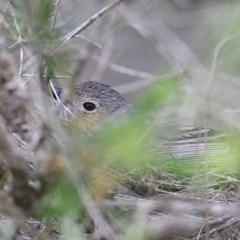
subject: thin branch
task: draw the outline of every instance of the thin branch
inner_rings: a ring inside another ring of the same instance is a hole
[[[214,53],[213,59],[212,66],[209,78],[209,82],[207,86],[206,99],[206,101],[208,101],[210,96],[211,90],[213,86],[217,64],[219,54],[221,50],[227,42],[233,38],[233,36],[228,36],[222,40],[216,47]]]
[[[51,28],[55,29],[57,17],[58,12],[59,8],[60,0],[56,0],[56,2],[54,4],[55,10],[53,23],[53,27]]]
[[[101,49],[104,47],[99,43],[95,41],[94,41],[91,39],[80,34],[78,34],[74,37],[78,37],[92,44],[98,48]]]
[[[16,15],[14,11],[14,10],[10,4],[8,5],[10,6],[12,13],[12,15],[14,22],[15,27],[19,36],[18,35],[18,40],[16,44],[23,43],[22,42],[23,40],[21,32],[20,27],[17,20]],[[23,70],[23,57],[24,55],[23,46],[20,44],[21,48],[20,46],[20,63],[18,77],[18,81],[21,82],[21,77]]]
[[[98,12],[96,13],[86,21],[76,28],[64,36],[63,41],[64,39],[64,43],[75,37],[78,33],[79,34],[90,26],[92,25],[98,20],[102,17],[108,12],[114,8],[122,2],[125,0],[118,0],[109,4],[103,8]]]
[[[33,74],[25,73],[21,75],[23,76],[21,77],[27,78],[34,77],[38,77],[38,75],[37,74]],[[63,75],[51,76],[51,75],[48,77],[52,78],[53,78],[53,77],[57,79],[58,78],[67,78],[67,79],[72,77],[67,75]],[[43,75],[43,77],[46,77],[46,75]]]
[[[139,78],[149,79],[153,79],[157,77],[153,74],[152,74],[127,67],[114,63],[110,61],[108,61],[108,65],[111,70],[127,75]],[[91,58],[95,61],[99,62],[102,60],[96,55],[91,56]]]
[[[141,90],[141,89],[145,88],[153,83],[157,80],[159,80],[174,77],[178,77],[178,75],[175,75],[167,74],[165,75],[152,77],[152,78],[143,79],[128,83],[117,86],[115,88],[118,92],[123,93],[129,93]]]
[[[110,59],[112,55],[113,45],[113,37],[111,37],[104,46],[104,48],[102,52],[101,53],[100,61],[98,61],[98,66],[97,64],[96,69],[93,75],[92,76],[92,80],[96,81],[100,81],[101,78],[103,74],[106,70],[108,66],[109,59]]]
[[[57,93],[56,92],[56,91],[51,80],[50,81],[50,85],[51,89],[53,92],[57,100],[60,104],[67,112],[68,114],[69,112],[70,116],[74,116],[70,109],[64,105],[62,101],[60,99]]]
[[[74,38],[75,36],[79,34],[93,24],[102,17],[108,12],[113,9],[122,2],[125,0],[118,0],[116,1],[111,3],[106,6],[96,13],[91,17],[73,30],[66,34],[62,39],[63,41],[60,46],[55,49],[51,54],[52,55],[53,55],[62,48],[63,45],[67,43],[70,39]]]
[[[119,9],[120,14],[129,22],[130,26],[138,32],[144,37],[152,41],[155,45],[160,54],[163,55],[170,65],[172,70],[177,74],[183,74],[186,72],[194,77],[194,83],[198,83],[197,79],[209,79],[209,72],[206,68],[197,57],[191,50],[184,41],[180,39],[177,35],[162,22],[160,21],[157,22],[158,26],[158,31],[153,27],[153,23],[148,23],[139,17],[133,12],[129,10],[126,6],[122,5]]]
[[[83,197],[82,198],[84,204],[86,208],[87,212],[93,221],[95,226],[95,234],[97,234],[100,239],[105,239],[118,240],[119,238],[119,236],[115,233],[113,228],[110,225],[105,219],[103,215],[102,215],[100,211],[96,206],[87,192],[85,192]],[[79,192],[79,195],[81,196],[84,194],[81,192]]]

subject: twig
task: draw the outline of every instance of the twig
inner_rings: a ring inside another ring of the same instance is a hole
[[[96,207],[94,203],[89,196],[86,191],[84,194],[84,197],[82,197],[84,205],[85,205],[87,212],[93,221],[94,222],[95,230],[95,234],[97,234],[100,239],[108,239],[115,240],[119,239],[118,237],[110,226],[104,218],[97,207]],[[82,191],[78,193],[81,195],[83,195]]]
[[[23,75],[22,73],[22,77],[30,78],[33,77],[38,77],[38,75],[33,73],[33,74],[24,73]],[[52,75],[48,76],[51,78],[53,78],[53,77],[57,79],[58,78],[71,78],[71,76],[66,75],[62,75],[50,76]],[[46,75],[43,75],[43,77],[48,77]]]
[[[118,91],[122,93],[129,93],[137,91],[144,88],[148,86],[157,80],[165,79],[171,77],[176,77],[179,75],[175,75],[167,74],[166,75],[158,76],[151,78],[144,79],[138,80],[134,82],[123,84],[116,87],[114,88]]]
[[[95,41],[94,41],[91,39],[82,35],[78,34],[74,37],[78,37],[92,44],[98,48],[101,49],[103,48],[101,44]]]
[[[209,79],[209,81],[207,85],[206,92],[206,103],[207,101],[208,103],[211,91],[211,90],[213,86],[215,75],[217,64],[218,57],[221,50],[227,42],[233,38],[233,36],[228,36],[222,40],[216,47],[214,53],[212,65],[210,74]]]
[[[90,26],[94,24],[98,19],[102,17],[108,12],[125,0],[118,0],[116,1],[111,3],[106,6],[96,13],[91,17],[73,30],[68,33],[62,38],[63,42],[60,45],[60,46],[55,49],[51,54],[52,55],[53,55],[65,44],[71,39],[75,37],[75,36],[79,34]]]
[[[184,41],[183,41],[161,21],[158,21],[158,31],[153,27],[153,23],[149,24],[138,17],[131,11],[127,7],[123,5],[119,9],[120,14],[128,21],[131,27],[132,27],[144,37],[151,40],[155,45],[160,54],[164,56],[173,70],[177,74],[183,74],[186,72],[190,74],[190,76],[194,76],[194,83],[199,83],[196,81],[200,78],[209,79],[209,72],[197,57],[191,50]]]
[[[56,0],[56,2],[54,4],[55,10],[53,23],[53,27],[51,28],[55,29],[55,28],[57,17],[59,6],[61,0]]]
[[[17,44],[21,43],[23,40],[21,33],[20,27],[17,20],[14,10],[10,4],[9,5],[11,8],[13,18],[15,27],[16,27],[17,32],[19,36],[18,35],[18,39],[16,43]],[[21,45],[20,50],[20,64],[19,68],[18,79],[19,83],[21,83],[21,77],[23,70],[23,58],[24,54],[23,47],[21,44],[20,47]]]
[[[86,21],[76,28],[67,34],[63,37],[64,43],[68,41],[74,37],[78,34],[80,34],[83,30],[87,29],[87,28],[95,23],[99,18],[103,17],[106,13],[114,8],[122,2],[125,0],[118,0],[109,4],[103,8],[98,12],[96,13]]]
[[[74,116],[70,109],[63,104],[58,95],[55,89],[51,80],[50,81],[50,86],[57,100],[60,104],[67,112],[68,114],[69,112],[70,116]]]
[[[205,225],[204,223],[201,227],[197,236],[197,239],[195,240],[199,240],[200,238]]]
[[[100,81],[102,74],[106,71],[109,60],[111,58],[113,47],[113,37],[111,37],[107,42],[104,47],[103,52],[102,50],[101,56],[96,67],[96,69],[92,77],[92,80],[96,81]]]
[[[108,61],[108,64],[109,68],[120,73],[131,76],[139,78],[150,79],[158,78],[153,74],[149,73],[134,69],[130,68],[114,63],[110,61]],[[100,62],[102,60],[96,55],[92,55],[91,58],[96,61]]]
[[[228,216],[239,217],[239,206],[235,204],[230,204],[228,205],[219,203],[218,201],[209,201],[207,204],[205,200],[191,200],[191,198],[184,200],[178,200],[178,198],[169,197],[165,196],[158,200],[149,200],[137,197],[131,197],[123,195],[119,195],[114,198],[120,205],[127,206],[142,208],[143,206],[147,213],[151,213],[153,211],[157,211],[170,213],[187,214],[192,214],[201,216],[205,217],[207,213],[212,216],[217,217],[226,215]]]

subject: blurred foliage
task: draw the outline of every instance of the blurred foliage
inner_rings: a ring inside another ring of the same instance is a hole
[[[41,78],[44,87],[42,88],[46,91],[50,79],[54,79],[58,75],[62,74],[69,75],[72,69],[69,52],[63,45],[61,49],[59,46],[62,45],[63,30],[55,25],[56,18],[55,13],[55,7],[53,2],[48,0],[40,0],[32,1],[30,5],[28,0],[18,1],[12,0],[11,5],[13,8],[14,14],[7,17],[12,41],[17,40],[10,49],[10,51],[16,51],[23,47],[30,48],[36,60],[24,71],[32,71],[36,65],[38,61],[42,62],[44,70],[41,74],[45,76]],[[7,13],[3,14],[7,16]]]
[[[81,213],[82,209],[82,206],[77,192],[72,183],[66,178],[56,178],[56,179],[51,185],[47,186],[49,194],[44,197],[41,201],[41,202],[37,204],[36,209],[37,213],[41,216],[43,217],[50,218],[54,216],[62,217],[65,216],[70,216],[74,218],[75,219],[77,219]]]
[[[15,20],[20,28],[18,29],[26,41],[27,40],[31,41],[35,44],[46,44],[47,41],[53,40],[53,38],[57,36],[57,32],[52,25],[52,18],[54,14],[54,10],[53,3],[47,0],[37,0],[29,4],[28,0],[19,1],[11,0],[11,4],[14,8],[15,13],[16,15],[12,17],[17,19],[13,19],[13,23]],[[45,47],[45,45],[39,45],[39,47]],[[17,31],[15,34],[19,34]]]
[[[239,162],[240,154],[239,148],[240,144],[240,131],[225,131],[229,136],[223,141],[230,150],[220,158],[218,153],[211,153],[207,148],[205,155],[195,158],[186,159],[159,152],[158,148],[161,143],[161,123],[171,123],[169,116],[181,116],[181,106],[190,91],[188,87],[193,85],[190,77],[183,73],[178,77],[156,78],[154,83],[150,87],[143,90],[143,94],[132,111],[128,115],[118,119],[112,123],[108,122],[99,128],[89,132],[79,129],[75,122],[63,121],[62,125],[56,125],[56,142],[60,143],[64,161],[63,172],[46,186],[46,194],[35,206],[38,216],[49,219],[56,216],[66,221],[66,227],[76,220],[83,221],[87,214],[87,210],[83,200],[85,192],[89,193],[99,209],[107,221],[121,226],[122,239],[148,239],[143,231],[131,224],[135,212],[130,207],[120,206],[115,207],[104,205],[106,199],[113,200],[117,192],[114,188],[120,184],[124,185],[137,196],[151,197],[155,194],[168,191],[172,193],[192,189],[198,194],[206,195],[210,192],[224,188],[232,190],[236,189],[240,170]],[[61,39],[65,30],[55,26],[55,7],[53,2],[48,0],[21,1],[13,0],[10,2],[15,14],[4,13],[5,19],[9,25],[8,32],[12,42],[16,42],[10,50],[14,54],[23,47],[28,48],[36,55],[44,70],[44,78],[40,78],[42,84],[47,85],[49,80],[61,73],[73,75],[71,71],[70,62],[72,51],[81,52],[84,46],[75,47],[64,45]],[[222,81],[220,77],[222,73],[237,77],[239,73],[239,24],[240,20],[239,9],[240,5],[236,0],[235,4],[225,9],[223,19],[212,26],[208,38],[202,40],[206,47],[202,54],[208,59],[202,65],[207,65],[214,57],[214,52],[219,51],[215,66],[217,70],[213,80],[218,79],[217,83]],[[213,101],[219,103],[225,92],[226,88],[221,88],[214,100],[204,102],[206,111]],[[195,104],[196,99],[201,101],[205,96],[194,95],[187,104]],[[198,84],[201,91],[208,82],[202,79]],[[178,125],[169,125],[168,129],[176,134]],[[239,105],[238,98],[233,98],[233,101]],[[76,238],[80,235],[80,231],[76,231]],[[233,177],[236,182],[230,180],[229,175]],[[31,71],[34,64],[26,69]],[[210,142],[218,145],[218,140]],[[160,114],[167,109],[167,114]],[[66,218],[72,219],[69,224]],[[186,84],[181,78],[186,78]],[[50,139],[51,145],[54,139]],[[80,79],[72,79],[76,81]],[[76,226],[72,227],[76,230]]]
[[[177,79],[166,79],[159,82],[157,82],[147,90],[146,90],[144,99],[140,100],[140,103],[136,110],[129,114],[126,120],[124,120],[118,124],[107,126],[96,136],[97,141],[107,158],[105,162],[113,163],[129,170],[136,168],[146,170],[150,165],[160,167],[161,163],[156,156],[150,145],[154,143],[152,139],[154,131],[156,131],[154,124],[155,113],[159,110],[169,96],[173,96],[176,97],[178,88]]]

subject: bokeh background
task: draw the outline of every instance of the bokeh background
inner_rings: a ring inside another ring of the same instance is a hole
[[[240,239],[239,198],[240,87],[239,76],[240,1],[194,0],[118,0],[114,1],[96,0],[81,1],[77,0],[22,0],[0,1],[0,21],[1,25],[0,52],[0,239],[90,239],[94,240],[191,239]],[[57,111],[71,100],[74,84],[84,80],[98,81],[109,85],[124,95],[132,105],[132,111],[120,120],[89,131],[80,127],[77,119],[60,119]],[[65,99],[55,103],[49,90],[51,83],[63,88]]]
[[[238,76],[239,72],[238,61],[238,49],[237,44],[239,36],[238,32],[239,6],[238,1],[162,1],[154,0],[150,2],[142,1],[127,1],[105,17],[83,32],[81,36],[73,39],[68,43],[78,55],[83,54],[86,42],[92,40],[91,53],[78,80],[94,80],[103,82],[113,86],[127,97],[134,104],[139,102],[147,87],[157,79],[161,81],[165,76],[177,76],[179,83],[186,91],[186,95],[183,100],[183,104],[187,104],[188,112],[192,111],[197,115],[194,120],[199,124],[205,124],[209,127],[221,128],[226,126],[235,119],[234,111],[238,112],[239,106],[238,102],[239,92]],[[56,26],[61,27],[67,33],[79,25],[104,6],[105,1],[98,0],[89,2],[73,1],[60,1]],[[231,112],[226,115],[226,110]],[[181,115],[187,115],[184,111]]]

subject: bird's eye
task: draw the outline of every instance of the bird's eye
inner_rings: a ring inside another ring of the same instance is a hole
[[[88,111],[92,111],[96,109],[96,105],[94,103],[90,102],[87,102],[83,103],[83,105],[84,109]]]

